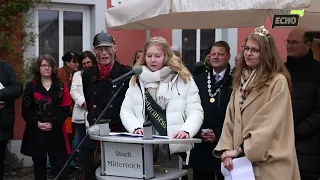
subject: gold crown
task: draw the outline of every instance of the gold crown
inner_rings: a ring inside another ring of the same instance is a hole
[[[164,43],[164,42],[158,39],[151,39],[150,42],[153,42]]]
[[[154,42],[162,44],[165,44],[165,42],[166,44],[165,39],[153,38],[149,41],[152,42]]]
[[[260,36],[266,37],[268,41],[270,37],[269,32],[264,26],[261,26],[256,28],[255,27],[254,34],[256,34]]]

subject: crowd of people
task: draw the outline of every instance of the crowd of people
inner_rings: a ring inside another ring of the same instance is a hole
[[[255,179],[294,180],[317,180],[320,176],[319,166],[320,160],[320,74],[316,73],[320,68],[320,63],[314,59],[311,48],[313,40],[312,32],[306,29],[298,28],[291,31],[286,41],[288,58],[286,62],[281,61],[274,37],[262,26],[257,28],[244,40],[241,52],[235,56],[235,67],[231,67],[229,62],[231,57],[229,44],[224,41],[213,42],[204,61],[196,63],[190,72],[184,65],[180,48],[176,46],[170,46],[166,39],[155,36],[145,43],[143,47],[135,52],[131,65],[142,66],[142,73],[125,81],[125,85],[102,118],[111,120],[109,127],[112,132],[128,132],[143,135],[143,123],[148,122],[152,123],[152,134],[182,139],[193,138],[200,138],[203,142],[194,144],[174,144],[158,146],[154,163],[164,167],[193,169],[193,180],[219,179],[223,180],[224,176],[221,172],[221,166],[232,172],[234,158],[245,157],[252,163]],[[27,83],[24,88],[18,81],[13,68],[6,63],[0,61],[0,180],[3,179],[6,148],[8,142],[13,136],[14,112],[14,101],[22,95],[22,116],[26,123],[20,153],[32,157],[35,180],[43,180],[47,178],[47,164],[50,163],[50,173],[54,178],[62,168],[71,153],[87,133],[117,90],[117,86],[112,86],[111,81],[130,71],[131,67],[120,63],[116,55],[117,47],[113,38],[110,34],[102,32],[93,37],[93,52],[85,51],[80,54],[72,51],[67,52],[62,58],[64,65],[59,69],[54,58],[48,54],[39,56],[33,70],[33,80]],[[99,165],[94,158],[100,150],[98,141],[87,138],[79,151],[79,165],[82,169],[84,180],[96,180],[95,171]],[[61,180],[70,179],[70,168],[66,168],[60,176]]]

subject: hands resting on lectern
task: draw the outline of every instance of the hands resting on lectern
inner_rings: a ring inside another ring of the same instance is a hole
[[[189,134],[187,132],[183,131],[179,130],[181,131],[176,132],[173,136],[173,138],[182,139],[186,139],[190,138]],[[139,128],[135,130],[134,133],[134,134],[138,134],[142,135],[143,133],[143,129],[141,128]]]
[[[181,130],[172,135],[173,138],[182,139],[186,139],[190,138],[189,133]],[[91,135],[99,135],[99,125],[97,124],[95,125],[93,125],[88,128],[88,134]],[[134,131],[134,134],[138,134],[142,135],[143,133],[143,129],[141,128],[139,128]]]
[[[173,138],[182,139],[186,139],[190,138],[189,134],[187,132],[183,131],[179,130],[181,131],[176,132],[173,136]]]
[[[139,128],[135,130],[134,133],[134,134],[138,134],[142,135],[143,133],[143,129],[141,128]]]

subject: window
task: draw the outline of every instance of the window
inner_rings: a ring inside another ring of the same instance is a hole
[[[49,9],[47,7],[39,8],[37,12],[37,22],[38,26],[37,30],[39,35],[38,38],[37,55],[48,54],[52,55],[55,59],[60,68],[63,64],[61,58],[67,51],[74,51],[78,53],[82,53],[86,49],[90,49],[90,33],[88,29],[90,27],[89,16],[89,8],[85,6],[77,6],[73,8],[71,7],[68,8],[64,7],[53,7]]]
[[[207,54],[209,54],[211,49],[211,45],[215,42],[215,30],[213,29],[204,29],[206,30],[201,30],[200,39],[200,61],[202,61],[206,58]]]
[[[182,30],[182,58],[187,68],[190,70],[192,69],[193,65],[196,61],[200,61],[204,60],[206,56],[209,52],[209,48],[210,48],[212,43],[215,42],[215,30],[213,29],[205,29],[199,30]]]
[[[196,30],[182,30],[182,59],[184,63],[189,70],[191,70],[194,63],[195,63],[196,57]]]
[[[80,53],[84,50],[82,50],[83,44],[82,40],[83,38],[83,28],[82,30],[83,22],[83,13],[81,12],[71,12],[65,11],[64,13],[63,11],[64,35],[64,52],[66,52],[70,50]]]
[[[58,64],[59,56],[59,12],[57,11],[44,10],[40,10],[38,11],[39,23],[38,21],[39,27],[39,55],[48,54],[49,54],[54,57]]]

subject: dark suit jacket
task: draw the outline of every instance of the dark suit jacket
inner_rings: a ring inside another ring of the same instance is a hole
[[[220,91],[215,97],[215,102],[213,103],[210,102],[210,97],[208,93],[208,88],[207,79],[208,73],[204,71],[204,72],[195,76],[194,79],[199,89],[199,93],[204,111],[204,120],[201,128],[199,132],[196,137],[200,138],[201,129],[212,129],[216,137],[216,141],[212,143],[207,142],[203,142],[199,144],[195,144],[195,147],[191,151],[189,162],[189,167],[195,169],[203,170],[207,171],[212,172],[220,171],[221,160],[214,157],[212,153],[220,137],[224,121],[226,109],[229,102],[232,91],[232,77],[233,76],[229,75],[230,71],[230,65],[226,71],[224,77],[215,85],[215,80],[212,74],[212,68],[209,72],[211,73],[211,79],[212,93],[214,93],[217,87],[220,87],[222,83],[223,85]]]

